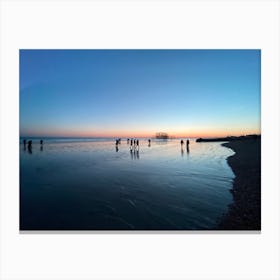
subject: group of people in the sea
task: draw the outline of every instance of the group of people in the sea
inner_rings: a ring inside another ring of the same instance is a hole
[[[130,148],[131,152],[133,150],[135,150],[139,151],[139,139],[130,139]],[[128,142],[129,144],[129,140],[128,138]]]
[[[184,140],[182,139],[180,143],[181,143],[181,154],[183,157],[184,153],[184,147],[183,149],[184,145]],[[188,138],[186,141],[186,149],[188,155],[189,153],[189,146],[190,142]]]
[[[127,142],[128,146],[130,143],[130,151],[138,152],[139,154],[139,139],[130,138],[132,139],[127,138]],[[26,141],[26,139],[23,140],[24,150],[26,150],[26,144],[29,152],[30,153],[32,153],[32,140]],[[121,138],[117,138],[115,144],[116,142],[116,150],[118,153],[119,149],[119,144],[121,144]],[[187,152],[189,153],[189,146],[190,142],[188,138],[186,141]],[[40,143],[40,149],[42,152],[43,148],[43,141],[41,138]],[[182,151],[184,144],[184,140],[182,139],[180,143],[181,143],[181,151]],[[148,147],[151,147],[151,139],[148,139]]]
[[[186,142],[186,146],[188,147],[190,143],[189,139],[187,139]],[[182,139],[180,143],[181,143],[181,146],[185,145],[184,144],[184,140]]]
[[[133,152],[133,151],[135,152],[139,152],[139,139],[129,138],[127,138],[127,142],[128,146],[130,143],[130,151]],[[121,144],[121,138],[117,138],[115,143],[116,147],[116,152],[120,151],[119,150],[119,144]],[[151,145],[151,139],[148,139],[148,147],[152,146]]]
[[[26,141],[26,139],[23,140],[24,150],[26,150],[26,145],[27,143],[28,152],[31,153],[32,153],[32,140]],[[43,151],[43,141],[41,138],[40,143],[40,150]]]
[[[136,152],[135,151],[139,152],[139,139],[129,138],[127,138],[127,142],[128,146],[130,143],[130,149],[131,153],[132,151]],[[117,138],[119,139],[116,139],[116,152],[120,151],[119,150],[119,144],[121,144],[121,138]],[[188,138],[186,141],[186,146],[188,154],[189,152],[189,146],[190,142]],[[184,143],[185,143],[183,139],[180,141],[181,145],[181,150],[183,149]],[[148,139],[148,147],[151,147],[151,139]]]

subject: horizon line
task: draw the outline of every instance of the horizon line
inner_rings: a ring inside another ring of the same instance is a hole
[[[116,135],[110,136],[71,136],[51,135],[19,135],[20,138],[156,138],[156,136],[135,136],[137,137],[131,136],[114,136]],[[185,135],[175,136],[170,135],[168,138],[168,139],[177,138],[217,138],[232,137],[236,137],[252,135],[261,135],[261,133],[253,133],[249,134],[240,134],[236,135],[236,134],[231,135],[217,136],[219,135],[213,136],[206,136],[208,137],[202,136],[189,136]]]

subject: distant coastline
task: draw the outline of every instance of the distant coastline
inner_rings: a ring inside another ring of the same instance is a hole
[[[228,141],[247,140],[261,139],[261,135],[255,134],[251,134],[253,135],[237,136],[220,137],[216,138],[199,138],[195,141],[198,142],[211,142]]]

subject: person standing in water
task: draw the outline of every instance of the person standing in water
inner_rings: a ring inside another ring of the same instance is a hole
[[[43,140],[41,138],[40,143],[40,151],[43,151]]]
[[[186,142],[187,154],[189,154],[189,144],[190,142],[188,138]]]
[[[185,143],[183,142],[185,141],[181,140],[181,146]]]
[[[32,153],[32,140],[29,140],[28,143],[28,151],[31,155]]]
[[[131,139],[130,142],[130,150],[132,150],[133,143],[133,139]]]
[[[139,140],[137,139],[136,143],[138,151],[139,151]]]

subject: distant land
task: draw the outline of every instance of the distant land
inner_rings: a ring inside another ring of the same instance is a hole
[[[216,138],[199,138],[195,141],[198,142],[210,142],[227,141],[245,140],[260,139],[261,137],[261,135],[255,134],[251,134],[253,135],[237,136],[232,136]]]

